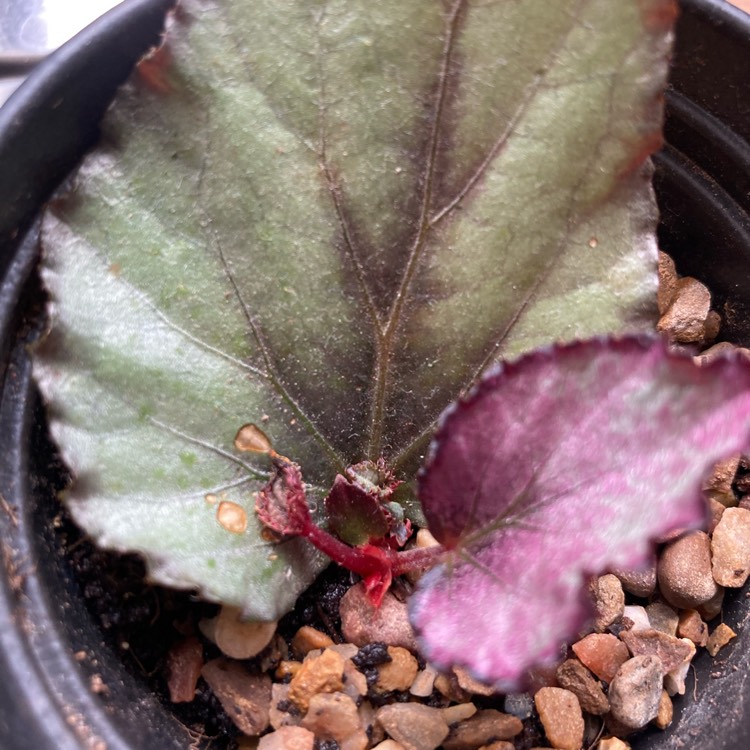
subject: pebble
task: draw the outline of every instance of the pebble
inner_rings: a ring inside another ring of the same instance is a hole
[[[669,306],[657,323],[657,330],[667,334],[671,341],[682,343],[696,343],[704,340],[706,321],[710,308],[711,300],[710,293],[707,287],[695,278],[689,277],[682,277],[677,282],[673,297]]]
[[[467,692],[474,695],[491,696],[497,694],[497,689],[492,685],[487,684],[474,679],[466,669],[457,666],[452,669],[456,677],[457,681],[460,687]]]
[[[269,711],[269,716],[270,726],[274,729],[278,729],[283,726],[298,726],[301,722],[302,714],[292,702],[288,700],[289,684],[279,683],[274,682],[271,688],[271,701]]]
[[[229,716],[243,733],[250,735],[258,735],[270,725],[270,709],[272,690],[270,677],[264,674],[252,674],[241,663],[219,658],[208,662],[204,665],[201,674]]]
[[[686,639],[681,639],[656,630],[652,629],[637,632],[625,631],[620,636],[633,656],[639,656],[652,655],[658,658],[662,666],[663,675],[675,669],[687,659],[691,658],[695,650],[694,644]]]
[[[546,735],[553,748],[561,750],[580,750],[583,744],[584,728],[584,722],[580,704],[575,694],[566,689],[553,687],[546,687],[539,690],[534,697],[537,710]]]
[[[465,720],[475,715],[478,709],[474,703],[469,702],[452,705],[441,709],[440,708],[443,718],[449,726]]]
[[[267,622],[247,621],[242,618],[242,609],[225,605],[215,618],[200,620],[199,627],[202,633],[217,645],[226,656],[237,659],[245,659],[254,657],[262,651],[271,641],[276,631],[277,622]]]
[[[711,541],[712,563],[713,577],[719,585],[735,588],[743,586],[750,575],[750,511],[739,507],[726,509],[715,529]]]
[[[678,277],[674,262],[669,255],[659,250],[658,257],[658,279],[657,302],[658,310],[660,315],[664,315],[670,306],[674,298],[676,292]]]
[[[712,657],[715,657],[719,650],[729,643],[736,635],[735,631],[730,627],[724,623],[720,623],[712,632],[709,637],[707,642],[706,649]]]
[[[558,667],[556,674],[559,685],[576,695],[582,709],[589,714],[598,715],[606,714],[609,710],[609,703],[601,684],[582,663],[575,659],[568,659]]]
[[[718,588],[711,572],[710,539],[704,531],[694,531],[666,545],[660,557],[657,568],[657,574],[661,592],[665,599],[676,608],[694,608],[709,601],[717,594]]]
[[[404,750],[404,746],[392,739],[387,739],[374,746],[372,750]]]
[[[311,697],[308,710],[302,721],[302,726],[314,733],[316,739],[329,740],[334,740],[342,750],[365,750],[368,743],[368,738],[361,725],[356,703],[348,696],[339,692],[333,693],[319,693]]]
[[[679,618],[677,611],[664,602],[653,602],[645,607],[652,628],[672,636],[676,635]]]
[[[589,589],[592,596],[595,610],[594,626],[598,633],[603,631],[622,616],[625,603],[625,597],[621,581],[616,575],[609,573],[592,580]]]
[[[343,681],[344,685],[341,691],[356,701],[367,694],[368,690],[368,685],[366,676],[356,668],[350,659],[345,659],[344,668]]]
[[[174,703],[194,701],[196,687],[203,665],[203,648],[196,636],[189,636],[181,640],[171,648],[167,656],[168,687],[171,701]]]
[[[415,703],[394,703],[380,708],[375,714],[378,722],[390,737],[399,743],[407,750],[434,750],[441,745],[449,733],[449,728],[438,709]]]
[[[515,750],[515,746],[513,743],[505,741],[497,741],[480,747],[479,750]]]
[[[358,583],[347,591],[341,599],[340,612],[342,623],[342,634],[347,641],[358,646],[373,642],[382,642],[392,646],[400,646],[414,652],[418,651],[415,635],[408,618],[407,604],[398,600],[391,592],[386,593],[379,608],[374,607],[367,597],[362,583]]]
[[[330,649],[325,649],[321,654],[305,660],[300,668],[294,675],[290,683],[289,699],[304,713],[308,711],[309,703],[313,696],[319,693],[331,693],[341,691],[343,687],[343,677],[345,665],[345,660],[340,654]]]
[[[433,692],[434,684],[438,674],[434,667],[428,664],[424,670],[419,671],[408,691],[416,697],[427,697]]]
[[[665,729],[672,723],[673,717],[673,704],[671,699],[666,690],[662,690],[657,716],[654,718],[653,723],[660,729]]]
[[[647,598],[654,592],[657,580],[656,570],[657,566],[656,556],[652,555],[650,562],[642,569],[628,571],[618,570],[611,571],[620,580],[624,590],[634,596],[641,598]]]
[[[294,726],[284,726],[260,738],[258,745],[258,750],[313,750],[315,743],[315,738],[314,734],[305,728]]]
[[[622,641],[612,634],[602,634],[592,633],[572,645],[572,650],[581,662],[598,677],[606,682],[610,682],[622,664],[631,657],[627,647]]]
[[[661,699],[663,669],[659,659],[654,655],[634,656],[621,666],[610,685],[608,694],[611,708],[610,714],[617,723],[632,730],[642,728],[657,716]]]
[[[639,605],[628,605],[624,607],[622,621],[626,629],[637,631],[651,628],[651,624],[645,608]]]
[[[631,750],[631,745],[620,738],[616,737],[611,737],[600,740],[597,746],[597,750]]]
[[[509,740],[522,732],[523,724],[517,717],[492,709],[479,710],[475,715],[451,728],[450,734],[443,744],[444,750],[472,750],[493,742]]]
[[[737,506],[737,501],[732,486],[735,477],[738,469],[741,457],[740,454],[734,454],[728,458],[719,462],[714,466],[711,474],[708,479],[704,482],[703,489],[712,497],[727,507]]]
[[[392,660],[377,666],[378,677],[374,688],[379,692],[402,691],[409,690],[418,672],[418,663],[415,657],[407,649],[397,646],[388,646],[387,651]]]
[[[713,498],[708,498],[710,517],[707,532],[710,536],[712,536],[726,508],[726,506]]]
[[[691,609],[687,609],[680,612],[677,634],[680,638],[686,638],[692,641],[696,646],[701,647],[706,645],[708,638],[708,627],[701,617],[697,610]]]
[[[692,660],[696,652],[696,648],[694,643],[687,639],[683,639],[690,651],[683,662],[665,675],[664,680],[664,687],[671,696],[677,694],[684,695],[686,687],[685,683]]]
[[[470,695],[458,685],[458,680],[454,672],[447,674],[438,674],[434,682],[434,689],[438,692],[445,698],[450,701],[458,703],[465,702],[470,699]]]
[[[334,645],[333,640],[326,634],[310,626],[302,626],[296,633],[292,639],[291,646],[293,651],[297,656],[302,657],[306,656],[309,652],[318,649],[322,649]]]
[[[720,614],[722,609],[725,590],[723,587],[717,587],[717,591],[714,597],[702,604],[696,607],[702,618],[707,621],[712,620]]]

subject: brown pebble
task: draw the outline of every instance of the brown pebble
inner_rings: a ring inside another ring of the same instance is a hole
[[[695,343],[703,341],[705,334],[705,324],[710,308],[711,299],[709,289],[698,280],[691,277],[685,277],[678,280],[674,296],[668,308],[657,323],[657,330],[667,334],[671,340],[680,343]]]
[[[688,643],[681,639],[656,630],[651,629],[636,632],[630,631],[625,631],[621,634],[621,638],[628,648],[633,656],[654,655],[660,660],[662,667],[662,674],[666,674],[679,666],[687,659],[691,657],[694,651]]]
[[[720,502],[727,507],[731,507],[737,505],[737,500],[732,489],[732,485],[737,472],[741,456],[739,454],[735,454],[715,464],[709,477],[703,484],[703,489],[712,497]]]
[[[409,692],[416,697],[427,697],[432,693],[438,674],[434,667],[428,664],[424,670],[419,671],[410,687]]]
[[[610,713],[614,721],[632,730],[640,729],[657,716],[662,692],[663,669],[660,661],[655,655],[635,656],[623,664],[611,682],[608,695],[610,702]]]
[[[515,750],[515,746],[513,743],[505,741],[498,741],[490,744],[481,746],[478,750]]]
[[[710,600],[716,595],[718,588],[711,571],[710,540],[706,532],[694,531],[666,545],[661,554],[657,568],[657,574],[661,593],[668,602],[678,609],[687,608],[694,608]]]
[[[687,609],[680,612],[677,634],[680,638],[686,638],[692,641],[696,646],[701,647],[706,645],[708,638],[708,627],[701,617],[697,610],[691,609]]]
[[[303,657],[313,650],[318,649],[323,649],[334,644],[333,640],[326,634],[310,626],[303,626],[295,633],[291,643],[292,651],[298,656]]]
[[[275,678],[281,680],[292,677],[302,668],[302,662],[291,660],[282,660],[279,664],[274,673]]]
[[[469,693],[462,689],[459,684],[455,673],[451,672],[450,674],[438,674],[434,681],[434,689],[444,697],[450,701],[459,703],[468,701],[470,697]]]
[[[404,746],[392,739],[386,739],[374,746],[371,750],[404,750]]]
[[[273,621],[269,622],[264,622],[245,620],[240,608],[224,605],[217,616],[209,620],[203,620],[198,624],[204,635],[214,642],[226,656],[237,659],[245,659],[254,657],[262,651],[271,641],[276,631],[277,623]]]
[[[461,667],[454,667],[453,671],[456,676],[459,686],[468,693],[474,695],[489,696],[497,694],[497,689],[493,686],[479,681],[473,678],[467,670]]]
[[[390,737],[398,742],[407,750],[433,750],[442,744],[449,733],[449,728],[438,709],[415,703],[396,703],[382,706],[376,713],[376,719]]]
[[[467,702],[452,705],[441,709],[440,708],[443,718],[449,726],[468,719],[475,715],[478,709],[474,703]]]
[[[642,598],[647,598],[653,593],[656,587],[657,576],[656,571],[657,563],[656,556],[652,554],[648,564],[641,569],[628,571],[620,570],[616,570],[612,571],[619,579],[625,591],[635,596]]]
[[[553,747],[562,750],[580,750],[583,743],[584,723],[580,705],[576,696],[565,688],[547,687],[538,691],[534,697],[536,707],[547,738]]]
[[[377,667],[378,678],[374,688],[381,693],[395,691],[405,691],[410,688],[418,672],[418,662],[411,652],[402,647],[390,646],[386,649],[391,660],[382,664]]]
[[[590,593],[593,599],[595,614],[594,626],[597,632],[604,632],[608,627],[622,616],[625,603],[625,598],[622,583],[615,574],[606,574],[593,579],[589,587]]]
[[[305,660],[300,668],[294,675],[290,683],[289,699],[304,713],[308,710],[310,699],[318,693],[331,693],[340,691],[343,687],[344,659],[341,655],[330,649],[326,649],[319,655]]]
[[[631,657],[627,647],[622,641],[612,634],[602,634],[592,633],[572,645],[572,649],[580,661],[592,672],[598,677],[606,682],[610,682],[621,665]]]
[[[709,310],[705,320],[704,329],[703,342],[704,344],[712,342],[716,339],[721,329],[722,323],[722,319],[720,314],[714,310]]]
[[[664,689],[662,691],[657,715],[653,721],[654,725],[663,730],[667,728],[672,723],[673,717],[673,703],[668,693]]]
[[[593,715],[603,715],[609,711],[609,704],[601,684],[582,663],[575,659],[568,659],[559,666],[556,674],[560,687],[564,688],[575,694],[583,711]]]
[[[288,698],[289,688],[289,684],[279,683],[272,683],[271,702],[269,712],[269,716],[270,726],[274,729],[278,729],[283,726],[298,726],[301,722],[302,714],[299,710]]]
[[[660,315],[664,315],[672,303],[677,289],[678,276],[674,262],[669,255],[659,250],[658,257],[658,279],[657,302],[658,310]]]
[[[254,674],[248,671],[243,664],[222,657],[208,662],[204,665],[201,674],[206,681],[228,715],[241,731],[248,735],[260,735],[270,724],[271,680],[267,675]]]
[[[443,744],[444,750],[467,750],[498,741],[510,740],[521,732],[524,724],[517,717],[492,709],[479,710],[475,715],[451,728],[450,734]]]
[[[718,584],[727,587],[737,588],[743,586],[750,575],[750,511],[740,508],[727,508],[721,518],[715,529],[711,540],[712,562],[713,577]]]
[[[609,737],[600,740],[597,746],[596,750],[631,750],[631,745],[620,738],[616,737]]]
[[[658,601],[647,605],[645,609],[652,628],[672,636],[676,634],[679,616],[676,610],[664,602]]]
[[[679,694],[684,695],[686,687],[686,680],[692,660],[696,652],[696,647],[694,643],[688,639],[682,639],[686,646],[689,652],[683,662],[669,672],[664,677],[664,681],[663,685],[670,695]]]
[[[182,639],[169,650],[167,657],[168,686],[170,699],[173,703],[184,702],[190,702],[194,700],[196,687],[203,665],[203,648],[197,637],[189,636]]]
[[[708,498],[710,515],[709,525],[708,523],[707,533],[712,536],[727,506],[718,501],[713,498]]]
[[[364,750],[368,743],[367,737],[361,726],[356,704],[350,697],[341,693],[317,693],[310,698],[308,711],[302,720],[302,726],[313,732],[316,738],[324,740],[334,740],[341,746],[345,745],[350,748],[359,747]]]
[[[720,623],[711,633],[707,642],[706,649],[712,657],[715,657],[720,649],[727,645],[732,639],[736,637],[736,633],[729,626],[724,623]]]
[[[724,587],[718,587],[717,593],[710,600],[696,607],[702,618],[708,622],[712,620],[720,614],[722,610],[725,591]]]
[[[341,599],[340,608],[343,636],[349,642],[359,646],[374,642],[383,642],[389,645],[403,647],[413,652],[417,651],[416,639],[408,617],[407,604],[398,600],[391,592],[386,593],[379,607],[375,607],[366,596],[363,584],[358,583],[347,591]]]
[[[308,730],[301,727],[293,726],[284,726],[260,738],[257,748],[257,750],[313,750],[315,742],[315,737],[313,733]]]

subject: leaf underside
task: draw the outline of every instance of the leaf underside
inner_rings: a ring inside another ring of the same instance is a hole
[[[240,458],[231,441],[240,424],[260,421],[278,450],[298,462],[318,499],[346,464],[385,456],[402,479],[413,477],[439,413],[493,362],[553,340],[652,325],[655,282],[654,212],[645,157],[658,145],[672,3],[665,0],[523,0],[519,2],[437,2],[433,0],[239,1],[185,0],[172,20],[165,48],[123,88],[105,121],[101,145],[80,167],[72,193],[55,204],[43,224],[44,279],[51,296],[52,333],[36,355],[36,375],[51,409],[51,429],[75,477],[68,501],[77,520],[105,546],[144,552],[154,578],[171,585],[197,587],[207,597],[241,606],[253,617],[272,618],[284,612],[324,563],[302,541],[269,547],[252,518],[243,534],[228,532],[217,520],[217,499],[237,503],[252,517],[253,494],[266,482],[268,467],[260,460]]]
[[[575,637],[591,614],[585,584],[589,576],[615,569],[638,569],[651,559],[654,541],[678,529],[694,528],[706,522],[707,506],[700,487],[716,460],[748,448],[750,428],[750,366],[740,358],[716,362],[712,367],[698,368],[689,357],[668,354],[664,343],[631,338],[613,342],[598,340],[538,351],[489,376],[466,401],[460,402],[444,417],[420,481],[420,498],[433,535],[452,551],[447,562],[427,573],[410,602],[411,614],[425,658],[438,665],[465,664],[480,678],[508,690],[520,689],[527,669],[557,659],[561,642]]]

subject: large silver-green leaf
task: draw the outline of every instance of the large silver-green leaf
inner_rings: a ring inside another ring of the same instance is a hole
[[[156,579],[243,606],[256,617],[271,618],[288,608],[322,563],[301,541],[273,547],[262,541],[252,513],[253,493],[264,483],[267,467],[235,453],[232,438],[243,422],[262,422],[278,450],[298,462],[319,496],[345,464],[384,455],[405,480],[412,477],[437,415],[493,361],[549,341],[650,325],[655,284],[654,212],[644,157],[658,144],[672,2],[665,0],[253,0],[185,0],[172,22],[165,51],[123,89],[105,122],[103,143],[79,171],[72,194],[56,204],[44,223],[45,280],[51,294],[52,332],[36,359],[37,376],[50,406],[52,430],[76,478],[67,500],[77,520],[105,546],[143,551]],[[220,500],[237,503],[247,511],[248,531],[229,531],[216,519]]]

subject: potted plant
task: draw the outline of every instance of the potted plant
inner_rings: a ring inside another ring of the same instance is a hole
[[[33,305],[39,291],[32,280],[25,288],[22,283],[35,262],[34,239],[20,245],[6,271],[7,334],[3,340],[9,342],[3,404],[8,445],[5,460],[5,561],[8,572],[6,617],[10,624],[25,616],[28,631],[10,626],[4,630],[9,673],[34,676],[18,697],[18,716],[45,714],[45,722],[31,721],[37,744],[64,747],[62,737],[73,747],[104,742],[109,746],[184,746],[185,732],[181,725],[144,693],[142,685],[123,671],[106,646],[100,649],[97,632],[75,592],[70,569],[47,554],[55,547],[47,521],[52,522],[57,512],[47,478],[56,470],[42,452],[44,440],[24,345],[10,346],[11,335],[20,334],[24,343],[31,334],[19,310],[18,299]],[[34,149],[46,139],[30,138],[31,126],[25,119],[23,136],[17,128],[19,115],[41,128],[49,127],[49,120],[34,120],[34,111],[49,93],[56,105],[61,92],[50,92],[58,72],[51,66],[79,64],[113,41],[126,19],[138,29],[145,18],[151,23],[148,31],[123,57],[127,68],[151,39],[165,5],[141,2],[121,11],[82,39],[89,41],[101,35],[101,47],[89,48],[81,41],[82,52],[64,52],[50,61],[49,73],[39,72],[36,85],[10,103],[6,123],[8,159],[19,166],[3,174],[25,174],[30,169],[20,145],[27,143]],[[680,232],[686,237],[687,220],[699,212],[678,216],[680,191],[706,192],[701,174],[690,181],[680,160],[668,151],[662,160],[659,184],[665,209],[664,240],[677,255],[681,271],[707,277],[722,302],[729,293],[716,279],[696,270],[678,252]],[[81,151],[81,141],[58,151],[59,145],[51,138],[54,154],[66,154],[52,163],[58,170],[49,176],[47,158],[38,166],[47,181],[32,196],[9,185],[7,194],[19,208],[7,221],[7,236],[22,237],[36,208]],[[687,4],[679,39],[688,39],[695,26],[717,33],[715,19],[727,24],[730,40],[739,16],[711,4],[707,12]],[[676,95],[672,129],[667,131],[671,143],[690,155],[690,130],[705,104],[696,94],[697,104],[685,114]],[[724,171],[717,175],[734,196],[743,196],[728,167],[742,152],[742,144],[730,138],[734,151],[722,152]],[[735,239],[747,226],[742,206],[732,212],[710,213],[711,220],[731,216]],[[66,91],[61,103],[50,110],[62,117],[81,117],[71,93]],[[91,688],[103,685],[110,694],[106,704],[115,707],[111,718]],[[61,603],[52,593],[62,585],[72,596]],[[166,85],[157,68],[150,75],[152,86]],[[740,737],[736,725],[728,732],[726,747]],[[110,91],[120,77],[118,73],[101,84]],[[18,724],[8,734],[10,744],[22,731]],[[30,467],[38,482],[32,486],[26,481]],[[701,169],[705,171],[710,158],[701,153]],[[716,112],[729,124],[734,121],[721,109]],[[739,642],[733,652],[739,660],[744,650]],[[691,726],[687,717],[675,730]],[[64,678],[51,677],[64,666]],[[66,698],[58,703],[57,696],[64,687]],[[82,655],[83,667],[76,666],[76,654]],[[678,54],[676,72],[684,60]],[[26,184],[16,177],[16,185]]]

